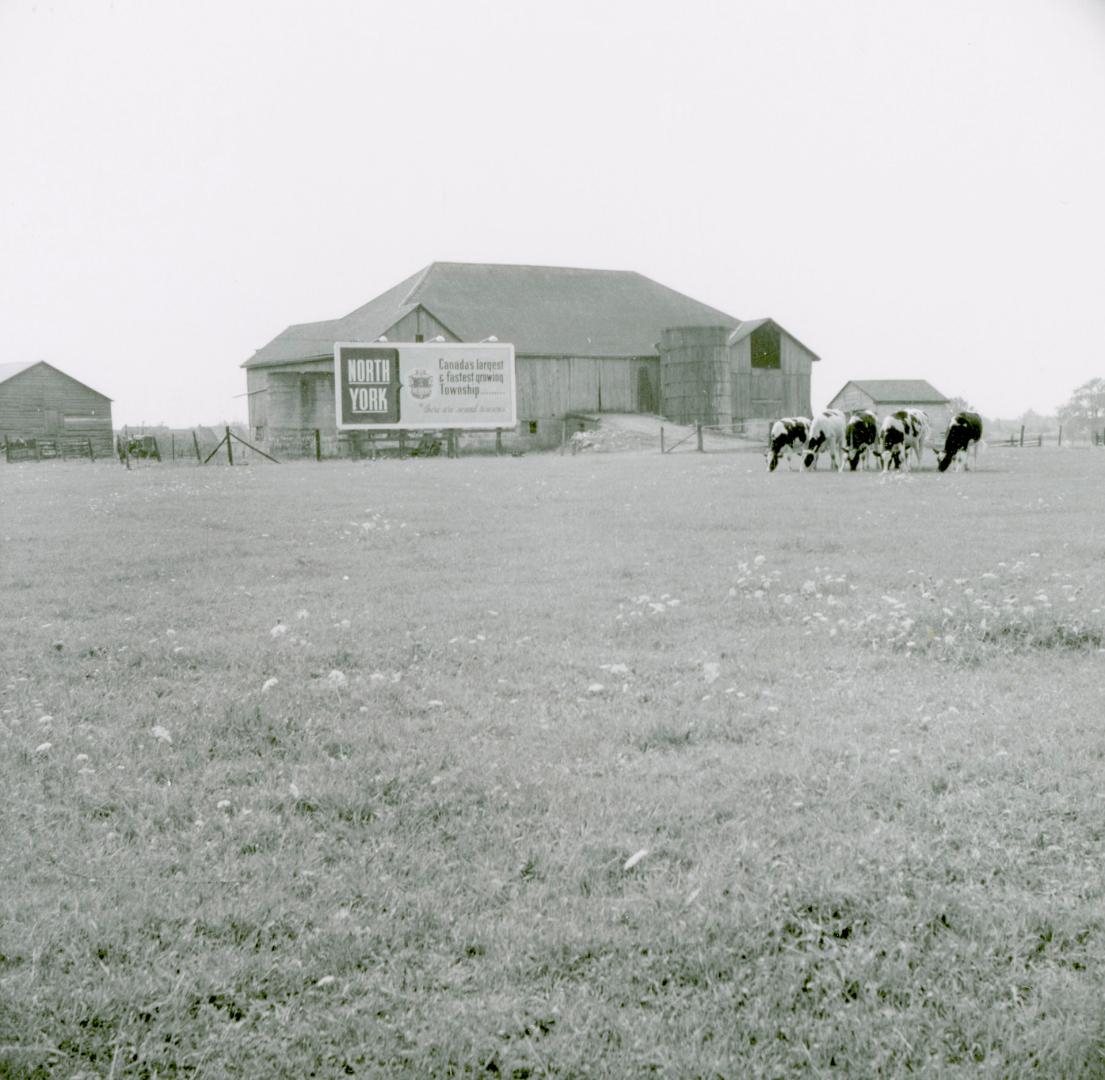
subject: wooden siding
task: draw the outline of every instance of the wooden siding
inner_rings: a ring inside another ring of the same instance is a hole
[[[780,367],[776,369],[752,369],[751,364],[751,337],[746,337],[729,349],[733,375],[733,415],[735,419],[770,419],[791,415],[811,416],[810,383],[813,354],[780,328]]]
[[[519,422],[535,420],[562,418],[572,412],[655,412],[660,361],[658,357],[599,358],[516,356],[516,369]]]
[[[870,410],[878,413],[878,409],[872,397],[853,383],[849,384],[831,400],[826,407],[851,412],[863,409]]]
[[[110,399],[44,362],[32,366],[0,383],[0,441],[22,439],[54,439],[74,442],[91,440],[96,453],[113,453],[113,436]]]

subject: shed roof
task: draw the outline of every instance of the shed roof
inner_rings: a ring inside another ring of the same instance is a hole
[[[937,391],[927,380],[852,380],[843,387],[836,397],[840,396],[849,386],[857,387],[870,396],[875,403],[945,403],[950,399]]]
[[[518,354],[562,356],[654,356],[662,329],[673,326],[740,326],[741,320],[633,272],[523,265],[435,262],[342,318],[322,322],[293,325],[255,353],[243,366],[259,366],[330,356],[336,341],[374,340],[419,305],[461,340],[476,341],[492,336],[513,343]]]

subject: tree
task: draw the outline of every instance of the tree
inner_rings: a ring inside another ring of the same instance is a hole
[[[1105,426],[1105,378],[1098,377],[1091,380],[1075,389],[1071,397],[1058,411],[1061,421],[1073,431],[1094,431]]]

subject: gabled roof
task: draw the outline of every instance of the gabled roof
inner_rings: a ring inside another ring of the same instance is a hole
[[[790,333],[769,317],[742,322],[728,337],[727,343],[730,347],[747,337],[758,328],[770,323],[786,334],[810,353],[815,361],[821,358]]]
[[[840,396],[848,386],[855,386],[871,397],[875,403],[928,403],[939,404],[946,403],[949,399],[925,380],[850,380],[833,399]]]
[[[8,363],[0,364],[0,383],[1,383],[32,366],[36,362],[25,362],[23,363]]]
[[[740,320],[634,272],[517,265],[435,262],[341,319],[291,326],[242,365],[249,367],[331,356],[335,341],[374,340],[420,305],[462,341],[478,341],[494,335],[501,341],[513,343],[519,355],[578,356],[653,356],[663,328],[675,326],[740,326]]]
[[[29,362],[0,364],[0,384],[31,368],[38,366],[46,367],[60,375],[108,401],[112,400],[105,395],[51,364],[44,361],[33,361]]]

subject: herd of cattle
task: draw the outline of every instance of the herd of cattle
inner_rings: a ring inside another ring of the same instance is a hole
[[[771,427],[768,469],[775,470],[781,458],[786,458],[789,468],[793,457],[800,457],[805,469],[816,469],[820,454],[827,451],[833,468],[843,472],[846,462],[853,472],[862,463],[865,468],[896,469],[909,468],[911,451],[919,467],[926,444],[931,444],[932,434],[926,413],[919,409],[904,409],[889,414],[880,421],[874,413],[863,409],[846,416],[842,410],[826,409],[811,420],[803,417],[787,417],[776,421]],[[966,468],[968,453],[977,451],[982,434],[982,421],[977,413],[962,411],[955,415],[947,431],[942,452],[934,445],[939,471],[944,472],[952,465],[957,469]]]

